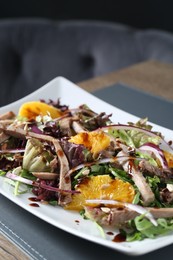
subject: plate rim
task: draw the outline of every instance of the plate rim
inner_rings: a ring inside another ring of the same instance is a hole
[[[89,95],[90,98],[91,96],[96,100],[107,106],[107,104],[110,108],[117,109],[128,115],[133,116],[136,118],[139,118],[135,116],[130,114],[129,113],[117,108],[98,98],[92,95],[92,94],[81,88],[77,85],[65,78],[60,76],[53,79],[43,86],[35,91],[24,97],[7,105],[0,108],[0,112],[2,111],[9,110],[10,106],[14,107],[28,100],[28,99],[31,100],[33,96],[34,96],[38,95],[44,91],[47,91],[48,88],[56,83],[57,84],[69,84],[81,93]],[[52,225],[72,234],[77,236],[88,240],[99,244],[103,246],[105,246],[104,245],[100,239],[99,238],[97,242],[95,237],[91,237],[91,235],[87,235],[87,238],[83,237],[83,233],[74,234],[74,230],[70,230],[66,228],[63,228],[58,225],[58,226],[53,223],[49,220],[49,221],[45,220],[43,217],[40,217],[40,214],[34,209],[27,210],[28,209],[24,206],[20,206],[22,205],[18,202],[17,203],[15,197],[9,198],[5,191],[1,190],[0,193],[7,198],[18,205],[31,213]],[[173,243],[173,237],[168,244],[168,242],[163,243],[161,247],[160,244],[155,245],[155,246],[156,247],[152,248],[151,247],[140,252],[139,250],[137,251],[129,247],[125,248],[118,243],[113,244],[117,246],[111,246],[104,240],[106,246],[116,250],[123,253],[130,255],[142,255],[147,253],[158,249],[162,247],[164,247]],[[167,131],[171,131],[173,134],[173,131],[164,127],[157,125],[160,129],[160,127],[166,130]],[[0,180],[0,184],[2,184],[1,178],[2,179],[4,178],[2,177],[1,176]],[[140,243],[141,244],[142,240]]]

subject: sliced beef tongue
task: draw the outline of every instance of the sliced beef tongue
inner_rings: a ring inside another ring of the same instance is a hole
[[[4,120],[13,119],[15,116],[14,112],[10,111],[9,111],[5,113],[0,115],[0,120]]]
[[[0,144],[1,144],[5,141],[9,139],[9,136],[4,133],[5,132],[0,132]]]
[[[70,176],[66,176],[66,174],[69,170],[69,164],[66,156],[61,146],[60,145],[58,140],[54,139],[53,142],[60,164],[60,173],[59,188],[63,190],[71,190],[71,181]],[[71,201],[71,194],[69,193],[61,193],[59,196],[59,204],[63,206]]]
[[[71,136],[73,134],[72,131],[71,127],[72,123],[72,118],[70,117],[66,117],[62,119],[59,121],[60,130],[61,129],[63,133],[63,135],[67,136]]]
[[[24,130],[24,125],[18,125],[14,123],[13,124],[3,125],[0,123],[0,130],[2,130],[5,134],[16,137],[17,138],[25,139],[27,134],[27,130],[25,128]]]
[[[118,227],[127,222],[133,219],[139,215],[141,214],[137,212],[132,210],[125,207],[119,208],[121,207],[116,208],[98,207],[94,207],[86,206],[85,208],[86,214],[91,220],[95,221],[102,226],[117,227]],[[173,208],[150,208],[146,207],[145,209],[152,214],[153,217],[157,219],[158,218],[169,218],[173,217]]]
[[[145,178],[141,172],[136,168],[133,162],[134,161],[127,160],[123,160],[123,162],[120,158],[120,163],[125,171],[129,174],[131,175],[132,179],[137,187],[141,195],[143,200],[143,204],[144,206],[148,206],[150,203],[154,201],[155,197],[155,196]],[[128,154],[126,154],[122,151],[118,153],[117,157],[120,156],[128,156]]]
[[[171,169],[165,169],[156,167],[152,165],[147,161],[145,160],[141,160],[139,164],[140,170],[145,173],[144,174],[152,176],[156,175],[157,176],[163,180],[173,180],[173,170]]]
[[[173,202],[173,191],[170,191],[168,187],[166,188],[165,188],[161,191],[160,192],[160,196],[162,201],[167,203],[172,204]]]
[[[146,180],[142,173],[133,166],[132,165],[130,172],[132,176],[132,178],[136,186],[137,186],[140,193],[142,197],[143,201],[143,205],[146,206],[148,205],[155,200],[155,196]]]

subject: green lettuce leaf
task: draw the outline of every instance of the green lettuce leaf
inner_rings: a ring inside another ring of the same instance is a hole
[[[156,226],[153,225],[149,220],[145,218],[145,215],[141,215],[139,216],[138,216],[133,220],[128,223],[130,223],[129,225],[134,231],[126,234],[126,241],[131,242],[131,241],[142,240],[146,238],[150,238],[151,239],[155,238],[157,236],[166,234],[172,231],[173,231],[173,219],[167,219],[161,218],[157,219],[157,221],[158,225]]]
[[[156,135],[154,136],[149,136],[147,133],[141,132],[137,129],[127,130],[122,130],[124,129],[119,130],[112,129],[108,132],[116,138],[120,138],[120,140],[124,142],[127,145],[134,148],[137,148],[144,144],[149,142],[158,145],[160,141],[160,133],[156,133]],[[145,119],[140,119],[137,123],[133,124],[134,123],[129,123],[129,125],[136,127],[137,127],[150,131],[152,128],[153,127],[148,124],[147,123],[147,118],[143,118]]]
[[[145,133],[137,131],[138,130],[114,130],[116,129],[108,131],[110,132],[108,133],[112,135],[116,138],[120,138],[120,140],[130,147],[137,148],[144,144],[150,142],[148,143],[153,143],[157,145],[160,143],[160,136],[150,136]]]
[[[30,138],[32,139],[28,139],[26,146],[24,155],[23,160],[23,166],[22,164],[23,169],[30,171],[30,172],[35,171],[50,171],[50,162],[53,158],[53,157],[49,152],[45,150],[43,144],[38,140],[34,138]]]
[[[150,164],[156,167],[158,166],[158,165],[155,159],[152,157],[151,156],[149,153],[146,153],[138,151],[137,150],[136,155],[141,158],[147,159],[148,162],[150,162]]]

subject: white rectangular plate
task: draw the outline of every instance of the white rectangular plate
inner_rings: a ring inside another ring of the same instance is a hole
[[[13,196],[13,188],[9,185],[5,183],[3,177],[0,177],[0,190],[1,194],[34,215],[51,224],[63,230],[80,237],[88,240],[130,255],[141,255],[163,247],[173,243],[173,234],[158,238],[153,240],[149,239],[143,240],[145,241],[127,243],[127,242],[118,243],[112,242],[113,236],[107,235],[103,238],[97,226],[89,220],[84,220],[78,213],[64,210],[60,207],[55,207],[48,205],[40,204],[39,208],[29,206],[30,202],[28,198],[32,196],[31,194],[25,194],[18,196]],[[27,101],[32,101],[42,99],[48,100],[49,99],[56,100],[60,97],[61,104],[67,104],[70,108],[74,108],[82,104],[86,104],[93,110],[97,112],[105,112],[108,114],[112,113],[112,121],[115,123],[126,123],[130,121],[135,122],[140,118],[123,111],[104,102],[83,90],[63,77],[57,77],[41,88],[29,95],[0,109],[0,114],[10,110],[17,112],[21,104]],[[166,139],[168,141],[173,139],[173,131],[157,125],[153,124],[153,130],[162,132]],[[114,229],[114,236],[117,231]],[[78,225],[76,222],[78,220]]]

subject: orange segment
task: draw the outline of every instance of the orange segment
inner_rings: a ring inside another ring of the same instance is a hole
[[[82,132],[72,137],[71,138],[69,141],[76,144],[82,144],[86,147],[90,149],[92,153],[96,154],[101,151],[107,148],[110,144],[110,139],[104,132],[100,131],[98,132]]]
[[[173,168],[173,154],[170,153],[166,151],[164,151],[164,154],[167,161],[169,167],[172,168]]]
[[[86,207],[86,203],[85,200],[90,199],[110,199],[117,200],[121,202],[125,202],[132,203],[133,200],[135,195],[135,191],[133,187],[130,183],[126,182],[121,181],[123,180],[117,179],[113,179],[108,175],[97,175],[99,176],[94,176],[85,178],[81,183],[77,185],[76,190],[81,192],[77,193],[72,196],[72,202],[71,202],[65,206],[65,209],[74,210],[78,210],[78,211],[82,210],[85,205]]]
[[[34,119],[38,116],[40,115],[41,116],[50,115],[52,119],[53,118],[56,118],[61,116],[62,114],[62,112],[58,109],[52,106],[42,102],[38,101],[32,101],[30,102],[24,103],[20,108],[18,114],[20,116],[26,118],[30,120],[30,119]]]

